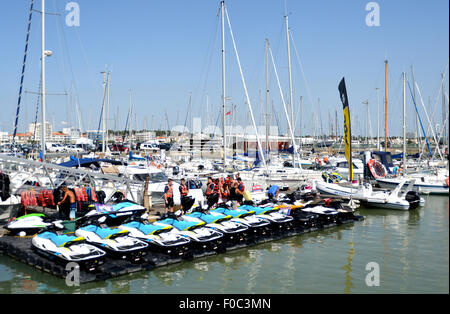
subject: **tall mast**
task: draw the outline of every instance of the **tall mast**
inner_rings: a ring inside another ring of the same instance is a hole
[[[445,132],[446,128],[445,123],[446,125],[446,110],[445,91],[445,86],[444,77],[444,73],[441,74],[442,78],[442,129],[441,133],[443,137],[443,144],[445,144],[445,138],[447,133]]]
[[[403,169],[407,170],[406,169],[406,74],[407,73],[403,72]]]
[[[269,41],[266,37],[265,43],[266,41],[266,92],[265,103],[266,109],[265,107],[266,115],[266,154],[269,154],[270,145],[269,142],[269,81],[268,77],[269,73],[269,64],[268,66],[269,60]]]
[[[130,101],[129,99],[129,122],[130,120],[129,127],[129,139],[130,151],[132,151],[132,91],[130,88],[129,92],[130,96],[129,94]]]
[[[290,48],[289,27],[288,20],[288,16],[286,13],[285,17],[287,46],[288,62],[289,85],[289,99],[290,119],[290,123],[292,128],[294,128],[294,120],[293,99],[292,84],[291,63]],[[292,145],[294,149],[293,154],[293,167],[295,168],[296,153],[295,149],[296,145],[295,144],[295,134],[292,139],[293,141]],[[294,129],[292,132],[295,133]]]
[[[105,70],[104,72],[100,72],[102,73],[104,77],[103,82],[103,94],[102,113],[102,128],[103,132],[102,133],[102,153],[105,153],[105,149],[106,145],[105,146],[106,127],[106,120],[105,107],[107,87],[107,73]]]
[[[419,118],[417,110],[415,113],[416,117],[416,124],[417,136],[418,150],[419,156],[421,153],[421,138],[419,126]],[[413,101],[415,105],[416,103],[416,94],[415,79],[413,66],[411,64],[411,71],[413,83]]]
[[[106,146],[109,136],[109,121],[110,103],[110,71],[108,71],[107,74],[107,103],[106,122],[106,140],[105,138]]]
[[[385,60],[385,144],[384,142],[385,153],[387,150],[387,74],[388,60]]]
[[[42,114],[41,137],[41,141],[42,161],[44,161],[46,152],[45,135],[46,131],[45,120],[46,95],[45,76],[45,56],[46,58],[45,49],[45,0],[41,0],[41,80],[42,88],[41,92],[42,110]]]
[[[377,150],[380,150],[380,125],[379,108],[379,104],[380,106],[379,99],[379,88],[376,88],[377,96]]]
[[[225,172],[226,162],[226,103],[226,93],[225,86],[226,88],[225,81],[225,1],[223,0],[221,2],[221,11],[222,33],[222,110],[223,120],[222,118],[223,140],[223,168]]]

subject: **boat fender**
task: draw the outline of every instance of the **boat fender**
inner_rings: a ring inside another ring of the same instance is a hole
[[[448,176],[445,180],[445,182],[448,188],[450,186],[449,183],[449,178]]]

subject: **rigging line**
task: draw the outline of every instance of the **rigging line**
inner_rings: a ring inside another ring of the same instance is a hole
[[[18,119],[19,119],[21,101],[25,72],[27,56],[28,54],[29,38],[31,26],[32,14],[33,10],[34,0],[31,0],[30,10],[29,13],[27,30],[25,47],[23,63],[19,90],[19,94],[17,108],[16,112],[14,129],[11,147],[12,151],[15,144],[15,138],[17,134]]]
[[[415,110],[417,114],[422,131],[431,157],[433,156],[425,131],[423,125],[421,118],[419,114],[418,110],[411,87],[408,80],[408,85],[412,99],[414,104]]]
[[[301,61],[300,56],[296,47],[295,42],[293,38],[292,32],[293,31],[289,30],[290,38],[291,38],[294,49],[301,71],[302,75],[305,85],[308,95],[309,100],[311,105],[315,104],[314,103],[312,100],[312,98],[309,85],[305,75],[303,65]]]
[[[259,137],[257,128],[253,113],[252,107],[250,101],[243,73],[236,45],[233,33],[231,26],[231,23],[228,14],[227,10],[225,7],[225,12],[227,19],[227,23],[229,28],[236,57],[239,68],[241,79],[243,86],[249,109],[251,115],[253,126],[255,130],[255,133],[258,145],[258,150],[261,156],[265,170],[267,167],[261,144]]]
[[[200,95],[203,95],[204,91],[205,91],[208,79],[211,66],[212,59],[213,53],[213,48],[215,44],[217,39],[217,35],[219,27],[219,20],[217,17],[216,22],[215,32],[212,33],[209,42],[208,47],[209,55],[208,55],[205,63],[203,64],[201,73],[199,81],[196,89],[194,90],[198,91],[200,88],[201,82],[204,75],[204,79],[203,84]],[[196,95],[194,99],[193,103],[197,102]],[[198,94],[194,93],[194,95]]]
[[[96,142],[96,147],[94,152],[97,152],[97,148],[98,146],[100,129],[103,116],[104,106],[105,106],[106,90],[106,80],[104,81],[103,96],[102,105],[101,110],[99,122],[97,131]],[[102,135],[102,142],[105,135],[104,132]],[[131,146],[130,144],[130,148],[131,150]],[[127,120],[128,122],[128,117]]]
[[[437,94],[437,97],[432,114],[431,118],[432,119],[428,118],[428,115],[425,109],[425,106],[423,105],[424,109],[425,113],[427,114],[428,122],[427,132],[431,130],[434,134],[434,130],[433,123],[434,117],[437,105],[437,102],[440,95],[444,80],[445,80],[445,75],[444,75],[441,80],[441,82],[439,90]],[[448,64],[448,59],[447,61],[444,72],[443,72],[444,74],[447,70]],[[417,90],[418,88],[417,82],[416,81]],[[422,104],[423,104],[423,101],[421,98]],[[423,148],[424,144],[423,146],[422,144],[422,150]],[[440,152],[439,150],[439,154],[440,156]]]
[[[66,51],[67,56],[70,73],[72,78],[72,82],[75,92],[75,96],[76,100],[75,100],[78,104],[80,103],[79,98],[79,94],[76,82],[76,78],[73,69],[72,65],[71,56],[69,52],[67,41],[67,39],[65,35],[62,18],[61,15],[59,19],[61,29],[62,31],[62,39],[64,48],[62,49]],[[81,128],[80,132],[83,132],[84,127],[83,125],[83,121],[77,117],[78,123]]]
[[[39,111],[40,105],[39,107],[40,102],[40,98],[41,94],[39,93],[38,94],[36,105],[36,113],[34,123],[33,141],[35,142],[36,140],[36,136],[37,124]],[[42,90],[42,81],[40,78],[39,88],[39,92]],[[33,149],[34,151],[34,146]]]

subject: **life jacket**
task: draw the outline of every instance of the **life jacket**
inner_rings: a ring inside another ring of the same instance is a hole
[[[44,199],[47,206],[55,206],[55,204],[53,194],[53,190],[45,190],[44,193]]]
[[[87,188],[85,187],[83,188],[82,189],[83,201],[86,202],[89,200],[89,197],[87,192]]]
[[[225,187],[223,190],[222,197],[227,198],[229,198],[230,194],[230,190],[229,189],[225,189]]]
[[[97,194],[95,190],[95,188],[90,188],[91,194],[90,192],[91,196],[91,200],[95,202],[98,202]]]
[[[165,185],[169,188],[168,189],[165,193],[166,197],[171,198],[173,197],[173,186]]]
[[[242,192],[244,192],[245,188],[245,185],[242,183],[241,182],[238,186],[238,189]]]
[[[186,186],[180,185],[180,193],[182,197],[187,196],[188,194],[188,190]]]
[[[83,202],[85,201],[85,197],[81,188],[76,188],[74,189],[75,193],[75,198],[77,202]]]
[[[213,183],[209,183],[211,184],[208,184],[207,188],[205,193],[207,194],[205,195],[210,195],[214,192],[215,186],[215,184]]]
[[[39,206],[46,207],[45,197],[44,192],[46,191],[42,190],[40,191],[39,191],[37,199],[37,205]]]

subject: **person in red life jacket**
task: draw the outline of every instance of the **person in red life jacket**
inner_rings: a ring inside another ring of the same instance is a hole
[[[218,185],[216,188],[216,185],[211,177],[208,177],[207,187],[206,190],[205,194],[206,194],[208,209],[209,209],[215,204],[218,202],[218,195],[219,197],[218,190]]]
[[[220,198],[221,183],[219,179],[215,179],[214,184],[215,184],[214,189],[214,193],[218,194]]]
[[[172,179],[169,179],[167,184],[164,190],[165,208],[165,212],[167,213],[170,211],[172,213],[174,212],[174,208],[173,192]]]
[[[186,199],[187,196],[189,192],[189,190],[188,186],[186,186],[184,177],[180,181],[179,192],[180,190],[180,192],[181,210],[183,214],[185,214],[185,210],[184,206]]]
[[[242,181],[240,177],[238,177],[237,182],[236,197],[237,202],[242,205],[243,201],[243,197],[245,190],[245,186]]]

